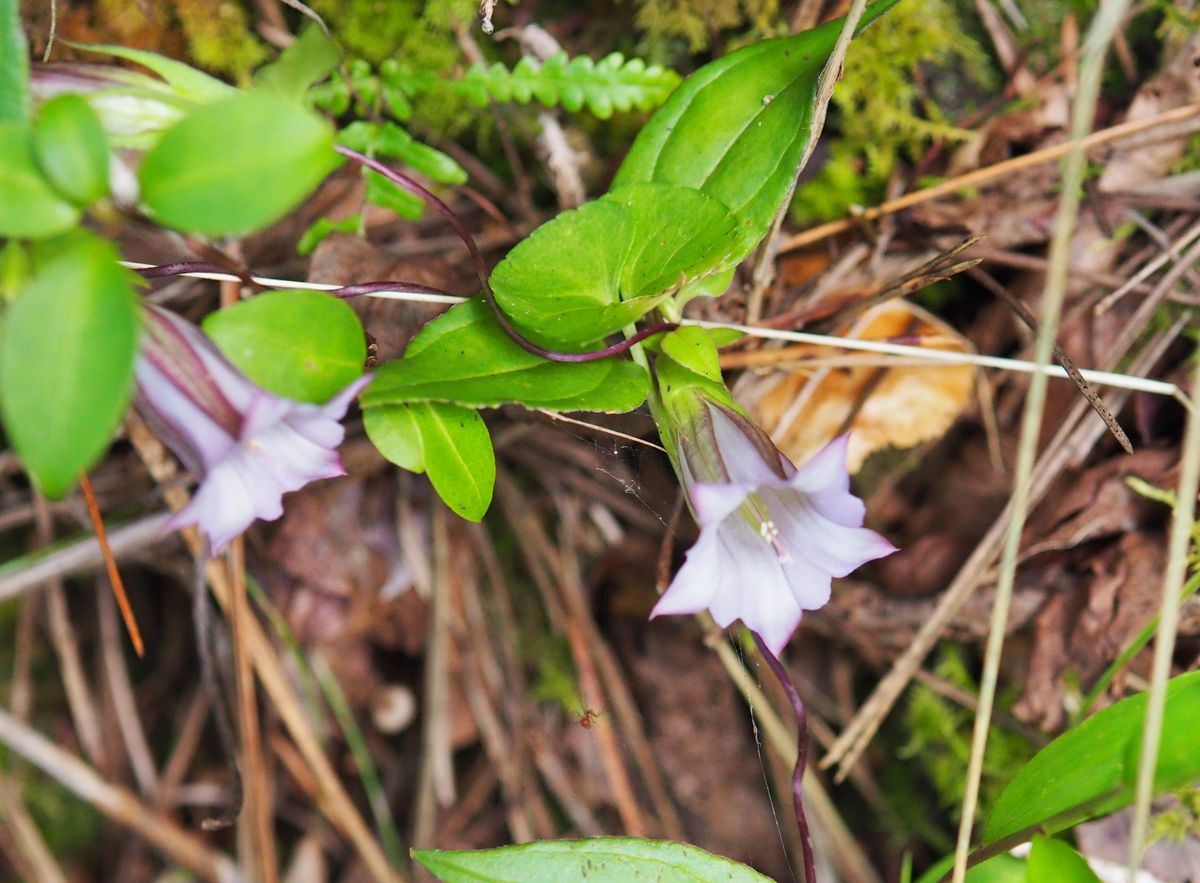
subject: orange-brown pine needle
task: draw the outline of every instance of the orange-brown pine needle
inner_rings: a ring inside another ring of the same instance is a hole
[[[91,485],[86,473],[80,473],[80,481],[90,515],[101,549],[110,583],[117,603],[135,651],[139,657],[144,657],[144,644],[136,620],[108,542],[107,535]]]

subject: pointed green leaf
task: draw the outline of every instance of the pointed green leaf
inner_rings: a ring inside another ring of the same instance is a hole
[[[318,291],[273,291],[262,294],[209,314],[203,322],[203,328],[231,362],[256,383],[279,395],[299,401],[324,403],[362,374],[366,356],[365,338],[358,316],[345,302]]]
[[[843,24],[839,19],[791,37],[759,42],[724,56],[695,72],[677,89],[641,131],[614,179],[613,188],[637,182],[660,181],[695,188],[723,203],[748,224],[736,258],[745,257],[763,237],[788,194],[810,142],[817,81]],[[898,0],[880,0],[867,7],[860,28],[887,10]]]
[[[80,474],[101,456],[129,404],[138,320],[130,274],[117,264],[118,254],[110,244],[82,232],[28,283],[8,312],[0,348],[0,401],[6,432],[27,470],[47,497],[62,497],[74,484]]]
[[[109,153],[107,137],[100,119],[83,97],[73,94],[65,94],[54,97],[42,106],[32,131],[32,144],[36,160],[45,177],[59,192],[78,205],[86,207],[107,194],[109,189]]]
[[[10,122],[0,124],[0,237],[44,237],[66,232],[78,222],[80,215],[79,209],[61,196],[47,181],[35,162],[30,129],[26,125]]]
[[[480,521],[490,505],[495,481],[495,465],[494,452],[486,425],[476,411],[459,406],[433,402],[420,402],[371,408],[365,410],[364,423],[369,437],[384,456],[401,467],[416,472],[426,472],[439,495],[456,514],[471,521]]]
[[[103,44],[86,44],[69,41],[61,42],[75,49],[118,57],[146,67],[161,77],[179,97],[198,103],[214,102],[237,94],[237,90],[228,84],[186,64],[156,53],[117,45]]]
[[[1026,883],[1099,883],[1100,879],[1082,856],[1064,842],[1040,835],[1033,838],[1033,846],[1027,860],[1027,868]]]
[[[664,336],[660,345],[662,352],[691,371],[712,381],[721,382],[722,378],[717,350],[712,339],[705,330],[694,326],[688,326],[676,330]]]
[[[547,347],[583,350],[640,318],[685,282],[723,269],[738,238],[735,219],[722,204],[693,189],[655,183],[625,187],[572,211],[561,213],[518,244],[494,270],[490,283],[503,310],[527,337]]]
[[[441,401],[475,408],[514,403],[557,410],[586,410],[616,412],[630,411],[643,401],[649,387],[645,370],[628,360],[615,358],[583,363],[553,362],[524,351],[504,333],[481,298],[457,306],[429,324],[410,345],[403,358],[381,366],[360,401],[364,408],[415,401]]]
[[[624,837],[563,841],[544,841],[493,849],[466,851],[413,850],[414,859],[445,883],[556,883],[585,880],[590,883],[770,883],[769,879],[747,866],[710,854],[688,844]]]
[[[326,78],[338,65],[342,53],[336,42],[324,34],[319,27],[310,24],[292,44],[285,49],[278,59],[258,70],[253,77],[253,85],[256,90],[299,101],[309,87]]]
[[[1049,835],[1085,819],[1112,812],[1132,802],[1134,772],[1129,769],[1138,754],[1129,747],[1141,735],[1147,696],[1144,692],[1112,705],[1064,733],[1036,754],[1002,791],[990,815],[984,833],[984,843],[992,843],[1037,825]],[[1200,775],[1200,758],[1194,750],[1187,750],[1200,704],[1200,671],[1172,678],[1168,688],[1164,733],[1179,733],[1180,742],[1164,741],[1164,757],[1169,764],[1179,764],[1169,772],[1172,782],[1187,781]]]
[[[29,121],[30,111],[28,48],[20,17],[20,3],[16,0],[0,0],[0,123],[25,123]]]
[[[166,132],[140,163],[139,178],[144,202],[157,221],[186,231],[212,235],[247,233],[269,225],[298,205],[339,162],[330,127],[317,115],[287,100],[250,92],[196,108]]]

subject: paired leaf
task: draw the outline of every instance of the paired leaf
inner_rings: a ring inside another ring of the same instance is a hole
[[[1049,835],[1090,817],[1110,813],[1132,802],[1137,753],[1132,747],[1140,737],[1148,694],[1142,693],[1124,700],[1100,712],[1056,738],[1023,767],[999,796],[984,831],[984,843],[993,843],[1040,825]],[[1174,677],[1168,686],[1162,757],[1155,783],[1168,788],[1200,777],[1200,754],[1194,750],[1194,727],[1200,713],[1200,671]]]
[[[77,205],[87,206],[109,193],[109,153],[107,137],[100,119],[84,98],[74,94],[63,94],[48,101],[41,109],[32,131],[32,144],[36,160],[46,178],[62,194]]]
[[[14,122],[0,122],[0,237],[46,237],[67,231],[79,221],[80,211],[56,191],[46,180],[35,161],[30,130],[27,125]]]
[[[811,143],[816,83],[843,26],[840,19],[794,36],[753,44],[704,66],[686,80],[642,129],[614,180],[613,188],[637,182],[658,181],[699,189],[733,210],[748,225],[735,258],[744,258],[765,234],[790,191]],[[860,28],[887,10],[898,0],[880,0],[867,7]]]
[[[6,432],[27,470],[47,497],[61,497],[73,486],[80,472],[92,465],[101,455],[130,402],[138,320],[130,274],[118,265],[115,247],[88,234],[78,234],[22,290],[8,312],[0,355],[0,400]]]
[[[417,402],[403,405],[388,405],[366,409],[364,413],[364,424],[369,437],[384,456],[404,469],[415,472],[426,472],[439,495],[458,515],[472,521],[480,521],[490,505],[495,481],[495,457],[488,430],[481,416],[472,409],[436,402]]]
[[[615,837],[564,841],[543,841],[494,849],[467,851],[413,850],[414,859],[445,883],[557,883],[568,880],[585,880],[589,883],[736,883],[769,883],[769,879],[746,866],[711,854],[687,844],[626,837]]]
[[[680,285],[723,269],[739,237],[736,220],[722,204],[693,189],[649,182],[623,188],[572,211],[562,213],[520,242],[494,270],[490,282],[501,309],[528,338],[548,346],[565,349],[584,348],[623,328],[655,308]]]
[[[1066,843],[1037,834],[1033,840],[1033,845],[1027,861],[1026,883],[1099,883],[1100,879],[1091,868],[1083,857]]]
[[[28,47],[20,17],[20,3],[16,0],[0,0],[0,123],[25,123],[29,121],[30,111]]]
[[[337,66],[341,58],[341,50],[335,42],[314,25],[310,25],[292,44],[285,49],[278,59],[258,70],[253,77],[253,85],[256,90],[299,101],[309,87],[326,78]]]
[[[265,293],[208,315],[203,322],[203,328],[231,362],[256,383],[274,393],[298,401],[324,403],[361,375],[366,357],[365,337],[357,315],[346,303],[328,295],[314,291],[277,291]]]
[[[426,326],[410,345],[403,358],[382,366],[360,401],[365,408],[418,401],[442,401],[472,408],[493,407],[508,403],[565,411],[578,410],[625,412],[638,406],[645,398],[649,382],[643,368],[629,361],[614,358],[584,363],[556,363],[527,352],[512,341],[497,324],[486,303],[477,298],[452,309]]]
[[[261,94],[243,93],[197,108],[168,130],[144,157],[138,171],[144,203],[159,222],[191,232],[213,235],[246,233],[262,228],[280,218],[302,201],[340,161],[333,149],[333,135],[328,125],[316,115],[287,100]]]

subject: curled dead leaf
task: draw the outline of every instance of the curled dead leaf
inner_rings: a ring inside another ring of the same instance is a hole
[[[763,377],[748,373],[735,391],[753,419],[765,428],[782,451],[797,463],[802,463],[838,435],[851,431],[848,467],[855,474],[870,454],[888,447],[907,448],[942,436],[971,401],[974,369],[970,365],[916,364],[893,357],[873,354],[833,354],[810,347],[781,349],[775,370]],[[841,336],[867,340],[892,340],[934,349],[963,352],[973,351],[969,342],[944,322],[919,307],[900,300],[883,303],[863,313]]]

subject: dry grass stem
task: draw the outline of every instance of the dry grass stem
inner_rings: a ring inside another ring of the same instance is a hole
[[[136,653],[140,657],[144,656],[144,643],[113,554],[108,541],[107,532],[89,479],[86,473],[80,473],[80,484],[109,579],[110,585]]]

